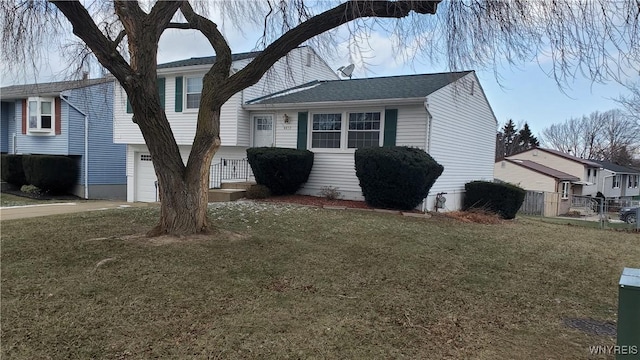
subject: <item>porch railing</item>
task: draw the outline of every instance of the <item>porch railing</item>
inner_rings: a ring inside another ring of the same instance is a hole
[[[220,188],[222,181],[247,181],[253,174],[247,159],[220,159],[220,161],[212,164],[210,170],[210,181],[209,188]]]

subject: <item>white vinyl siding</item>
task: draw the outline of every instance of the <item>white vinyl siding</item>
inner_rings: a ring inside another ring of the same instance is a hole
[[[557,182],[555,178],[548,176],[507,161],[497,161],[494,166],[494,177],[499,180],[511,183],[519,186],[526,190],[530,190],[550,192],[556,192],[556,186]]]
[[[250,146],[251,123],[248,111],[242,109],[242,104],[248,100],[316,80],[336,80],[338,75],[307,47],[302,47],[292,51],[290,57],[281,59],[274,65],[273,70],[269,72],[256,84],[234,95],[223,105],[221,115],[221,138],[222,146]],[[197,114],[196,109],[188,109],[186,100],[187,86],[186,82],[188,78],[202,76],[206,70],[205,66],[169,69],[160,69],[160,76],[165,77],[165,92],[166,96],[165,111],[178,145],[191,145],[195,134]],[[138,126],[132,122],[132,114],[126,114],[126,94],[121,87],[117,86],[115,92],[114,115],[114,142],[122,144],[144,144],[144,140]],[[175,76],[182,76],[185,82],[183,86],[183,112],[175,112]],[[233,62],[232,69],[241,69],[249,63],[250,58]],[[311,66],[307,66],[307,53],[311,53]]]
[[[298,193],[317,196],[324,186],[332,186],[338,188],[344,199],[357,200],[364,200],[358,180],[355,174],[354,149],[345,148],[332,150],[320,149],[314,150],[314,165],[308,181],[304,185]],[[422,104],[405,106],[389,106],[398,109],[398,119],[396,144],[400,146],[410,146],[424,148],[426,142],[427,114]],[[275,129],[276,146],[282,147],[297,148],[297,118],[298,110],[284,110],[275,113],[276,124]],[[355,113],[363,111],[347,108],[341,113]],[[309,110],[309,119],[315,113],[321,113],[322,109]],[[285,113],[289,119],[289,123],[284,122]],[[376,108],[382,115],[384,109]],[[311,121],[308,128],[311,133]],[[310,138],[307,143],[310,149]]]
[[[407,146],[420,148],[425,150],[427,138],[427,127],[428,123],[427,118],[428,116],[423,104],[417,105],[398,107],[398,117],[397,126],[396,145],[401,146]]]
[[[495,137],[497,126],[494,115],[484,94],[476,83],[473,95],[466,89],[465,83],[478,82],[477,77],[472,72],[461,79],[456,83],[445,87],[428,96],[429,111],[432,115],[431,131],[429,151],[431,156],[439,163],[444,166],[444,170],[431,189],[427,201],[427,209],[432,210],[434,206],[436,193],[447,192],[447,201],[445,210],[456,210],[460,208],[461,194],[466,183],[475,180],[493,181],[493,176],[495,149]]]

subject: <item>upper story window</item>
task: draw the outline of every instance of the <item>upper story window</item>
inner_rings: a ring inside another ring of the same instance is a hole
[[[29,98],[28,101],[27,111],[28,127],[28,132],[39,133],[49,133],[53,132],[53,125],[55,110],[55,103],[53,98]]]
[[[312,148],[341,148],[342,122],[342,114],[338,113],[334,113],[332,114],[314,114],[312,118],[312,136],[311,140]]]
[[[596,183],[597,179],[597,169],[587,169],[587,181],[592,183]]]
[[[621,179],[621,175],[617,175],[613,177],[612,182],[612,188],[617,189],[615,188],[620,188]]]
[[[362,113],[349,113],[349,123],[347,144],[349,148],[355,148],[378,147],[380,144],[380,122],[381,124],[380,112],[364,112]]]
[[[628,188],[638,188],[638,184],[640,176],[638,175],[628,175]]]
[[[186,77],[186,109],[198,109],[200,101],[203,84],[203,77]]]

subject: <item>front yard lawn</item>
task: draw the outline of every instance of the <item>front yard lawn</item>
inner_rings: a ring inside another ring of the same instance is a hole
[[[640,267],[640,238],[637,234],[599,231],[522,219],[499,225],[470,224],[444,218],[423,219],[352,210],[339,211],[262,203],[227,203],[211,208],[211,214],[220,230],[216,235],[181,239],[140,237],[158,218],[157,208],[123,209],[2,222],[1,288],[2,359],[62,358],[81,359],[218,358],[223,359],[282,358],[539,359],[606,358],[589,355],[589,346],[615,345],[615,337],[585,333],[565,325],[581,318],[612,325],[617,315],[617,283],[623,267]]]

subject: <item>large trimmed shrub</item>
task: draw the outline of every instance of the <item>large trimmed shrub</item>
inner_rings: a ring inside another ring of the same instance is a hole
[[[66,193],[70,191],[77,180],[79,171],[77,159],[64,156],[46,155],[25,155],[23,158],[23,167],[27,183],[34,185],[42,190],[54,193]]]
[[[247,148],[247,154],[248,160],[258,184],[264,185],[269,188],[273,195],[293,194],[299,189],[301,185],[307,181],[313,165],[314,154],[310,151],[286,148],[267,147]]]
[[[26,180],[23,168],[22,159],[23,155],[7,154],[3,154],[1,157],[1,178],[6,182],[19,187],[27,183]]]
[[[464,209],[477,208],[488,210],[496,213],[505,219],[511,219],[515,218],[517,212],[523,203],[526,192],[525,190],[515,185],[507,183],[499,183],[483,181],[475,181],[465,184],[465,193],[463,205]]]
[[[355,162],[356,174],[359,180],[363,195],[367,203],[375,207],[407,210],[415,208],[426,196],[438,177],[442,174],[444,167],[436,162],[430,155],[420,149],[407,147],[383,147],[379,148],[366,148],[355,150]]]

